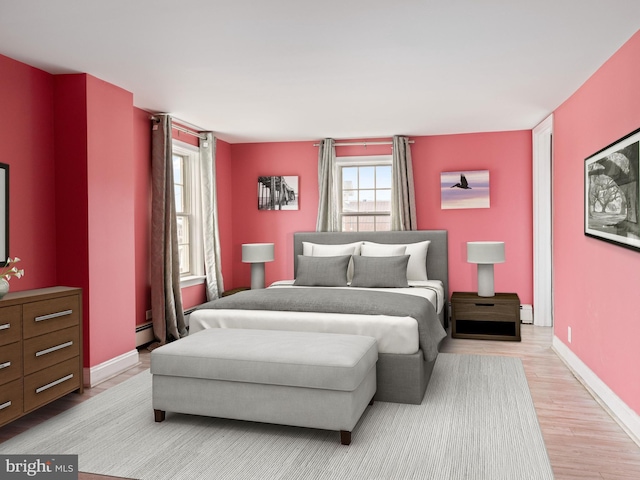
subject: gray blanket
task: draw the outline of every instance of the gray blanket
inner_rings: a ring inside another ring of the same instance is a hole
[[[412,317],[418,322],[419,344],[425,359],[430,362],[436,358],[440,342],[446,337],[446,333],[439,320],[434,307],[427,299],[410,295],[388,292],[323,288],[315,287],[298,287],[294,288],[276,288],[244,291],[203,304],[197,309],[232,309],[311,312],[377,315]]]

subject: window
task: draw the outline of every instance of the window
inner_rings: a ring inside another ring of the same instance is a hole
[[[203,275],[202,258],[202,245],[200,239],[200,195],[198,178],[199,164],[199,151],[196,147],[174,140],[172,149],[174,184],[174,191],[176,211],[178,245],[180,265],[180,274],[183,279]]]
[[[367,157],[341,157],[336,159],[340,189],[339,196],[341,198],[340,213],[342,231],[389,231],[391,227],[392,160],[391,156],[371,156]]]

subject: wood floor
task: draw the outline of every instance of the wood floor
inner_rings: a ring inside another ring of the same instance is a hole
[[[522,342],[507,342],[453,339],[449,338],[444,341],[441,350],[452,353],[515,356],[522,358],[534,403],[556,480],[615,480],[640,480],[640,448],[608,414],[576,378],[551,348],[552,329],[522,324]],[[0,429],[0,443],[73,406],[125,380],[149,367],[149,352],[141,351],[139,365],[122,374],[91,389],[85,389],[84,395],[71,394]],[[80,473],[79,480],[98,480],[115,479],[111,477]]]

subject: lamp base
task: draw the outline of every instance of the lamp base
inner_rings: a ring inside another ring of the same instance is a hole
[[[251,289],[265,289],[265,266],[262,262],[260,263],[251,263]]]
[[[494,283],[494,264],[477,264],[478,282],[478,296],[483,297],[491,297],[495,296]]]

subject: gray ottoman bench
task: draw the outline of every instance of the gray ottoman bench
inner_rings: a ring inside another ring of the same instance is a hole
[[[233,419],[340,431],[342,444],[348,445],[351,440],[351,433],[368,404],[372,404],[376,388],[377,343],[373,337],[324,333],[213,328],[204,330],[153,350],[151,354],[152,402],[156,422],[164,421],[166,411]]]

